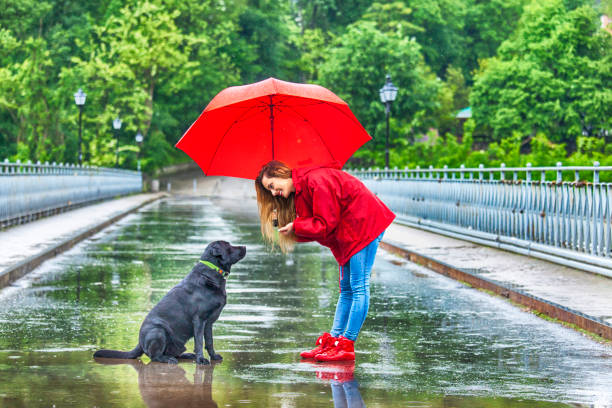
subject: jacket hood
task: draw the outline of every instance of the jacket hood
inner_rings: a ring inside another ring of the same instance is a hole
[[[317,169],[326,168],[330,168],[338,170],[342,169],[342,165],[339,161],[335,160],[324,164],[305,167],[296,168],[292,169],[292,177],[295,181],[295,179],[300,179],[310,172]]]

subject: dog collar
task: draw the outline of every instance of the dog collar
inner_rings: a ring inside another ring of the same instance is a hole
[[[219,273],[225,278],[226,278],[229,276],[229,272],[224,271],[222,270],[218,267],[210,262],[201,260],[198,261],[203,264],[204,264],[210,268],[215,270]]]

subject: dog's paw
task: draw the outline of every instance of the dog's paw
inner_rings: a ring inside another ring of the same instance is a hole
[[[211,360],[219,361],[223,360],[222,356],[218,354],[214,353],[216,354],[211,355]]]
[[[178,364],[178,360],[174,357],[169,357],[167,362],[169,363],[167,364]]]
[[[199,365],[208,365],[211,363],[206,358],[202,356],[198,356],[196,359],[196,363]]]

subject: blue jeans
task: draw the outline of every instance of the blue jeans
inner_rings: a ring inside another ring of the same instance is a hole
[[[360,251],[351,257],[346,265],[340,267],[340,294],[337,305],[332,328],[330,334],[334,337],[343,336],[350,340],[355,341],[365,320],[369,308],[370,288],[369,284],[371,271],[379,243],[382,239],[384,231],[373,241]]]

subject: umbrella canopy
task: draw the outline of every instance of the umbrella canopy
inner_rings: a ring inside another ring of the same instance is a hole
[[[176,145],[193,159],[208,176],[217,175],[254,179],[263,165],[273,159],[283,161],[292,168],[327,163],[336,160],[343,164],[358,148],[371,139],[344,101],[327,89],[317,85],[292,83],[271,78],[252,84],[227,88],[216,95]]]

